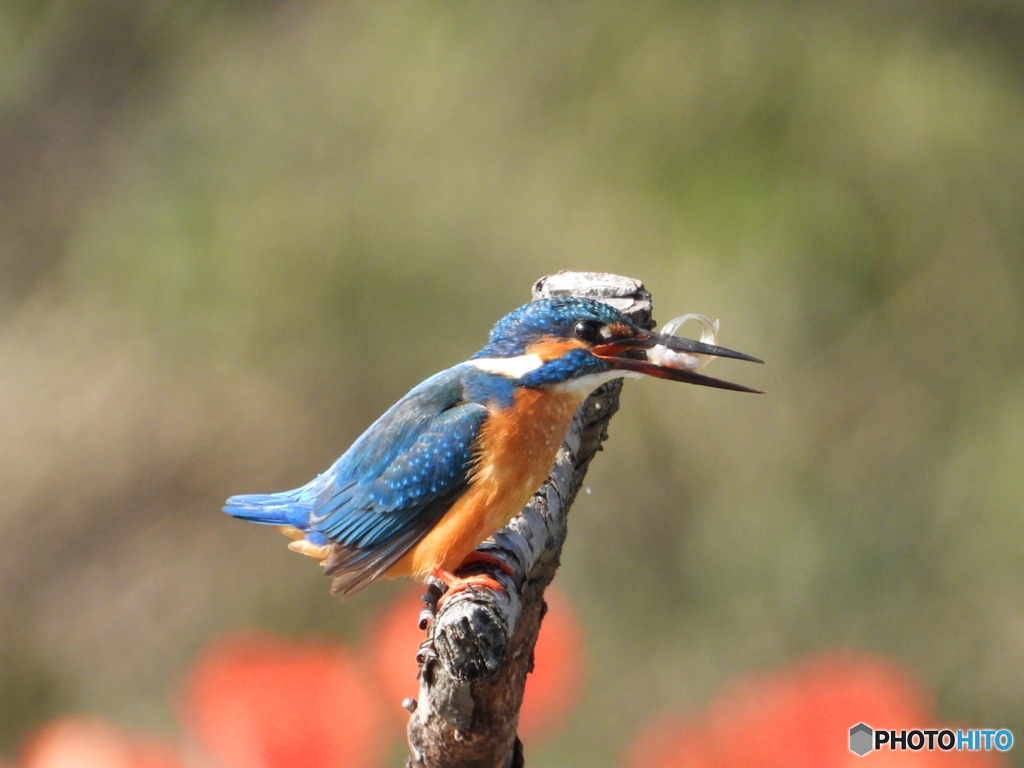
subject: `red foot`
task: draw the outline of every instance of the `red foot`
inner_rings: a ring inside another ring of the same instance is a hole
[[[475,563],[481,563],[490,565],[496,567],[507,575],[514,578],[515,574],[512,568],[506,562],[494,555],[483,551],[473,550],[463,561],[457,570],[460,570],[466,566]]]
[[[445,583],[448,588],[438,601],[438,610],[440,610],[444,603],[452,596],[467,589],[477,586],[489,588],[498,591],[504,591],[504,587],[494,579],[485,575],[479,575],[462,578],[458,577],[446,570],[440,568],[436,568],[431,571],[431,576]]]

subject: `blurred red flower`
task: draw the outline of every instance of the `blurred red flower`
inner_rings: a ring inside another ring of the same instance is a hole
[[[367,653],[376,678],[380,682],[386,702],[386,708],[398,724],[404,726],[408,721],[409,713],[400,706],[403,699],[418,696],[418,665],[415,658],[419,644],[426,638],[426,632],[419,630],[417,624],[421,606],[420,597],[425,590],[422,586],[416,585],[402,592],[388,605],[369,629],[367,636]]]
[[[219,768],[369,768],[378,764],[388,744],[379,694],[351,653],[336,644],[312,641],[292,641],[256,634],[222,636],[201,655],[186,684],[183,700],[183,719],[200,752],[213,759]]]
[[[154,739],[127,734],[97,718],[79,716],[63,718],[49,722],[29,736],[22,748],[17,765],[21,768],[181,768],[181,764],[172,748]]]
[[[550,608],[543,621],[535,652],[535,669],[528,677],[520,716],[519,735],[525,741],[536,741],[556,733],[561,728],[579,700],[585,669],[583,633],[569,598],[557,588],[549,587],[544,594]],[[423,587],[416,587],[400,594],[381,616],[369,635],[372,646],[370,650],[373,665],[388,697],[388,709],[404,724],[408,719],[408,713],[401,709],[400,702],[405,698],[418,696],[416,650],[427,634],[416,627]]]
[[[550,587],[544,592],[548,607],[534,652],[534,670],[527,678],[519,724],[519,733],[524,742],[539,740],[560,731],[582,696],[586,665],[583,630],[568,595],[556,588]]]
[[[906,673],[885,660],[854,652],[837,652],[813,658],[788,669],[739,682],[720,696],[703,716],[692,718],[669,716],[647,729],[633,742],[626,764],[631,768],[828,768],[899,765],[927,768],[949,765],[964,768],[999,768],[1007,764],[998,753],[881,750],[860,758],[848,749],[849,728],[858,723],[899,730],[930,727],[934,721],[931,705]]]

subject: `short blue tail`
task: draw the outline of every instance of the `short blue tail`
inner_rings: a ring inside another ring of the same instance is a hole
[[[223,510],[236,518],[265,525],[292,526],[301,530],[308,530],[311,507],[309,503],[303,501],[295,491],[273,494],[258,494],[240,495],[229,498]]]

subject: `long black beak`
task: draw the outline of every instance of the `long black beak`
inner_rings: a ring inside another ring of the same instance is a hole
[[[692,370],[657,364],[648,360],[642,360],[619,356],[624,352],[636,349],[649,349],[661,345],[675,352],[683,352],[729,358],[763,364],[762,360],[736,351],[690,339],[648,331],[639,331],[636,335],[597,345],[591,350],[594,355],[612,364],[615,368],[637,372],[656,377],[699,385],[736,391],[761,394],[766,392],[697,373]]]

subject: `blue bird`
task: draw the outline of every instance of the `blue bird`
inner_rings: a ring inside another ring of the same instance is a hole
[[[277,527],[294,539],[289,548],[319,559],[332,580],[332,592],[346,598],[379,577],[439,578],[449,586],[447,595],[478,584],[500,589],[496,581],[483,575],[461,580],[452,575],[463,564],[477,560],[494,561],[473,550],[515,516],[546,478],[579,404],[598,386],[616,377],[645,375],[750,393],[758,391],[638,356],[637,351],[659,349],[658,361],[680,352],[762,362],[756,358],[706,343],[641,329],[613,307],[590,299],[562,298],[536,301],[514,310],[493,327],[488,344],[468,361],[434,375],[409,392],[367,429],[328,470],[299,489],[277,493],[233,496],[223,510],[240,519]]]

